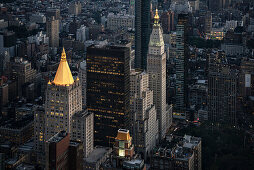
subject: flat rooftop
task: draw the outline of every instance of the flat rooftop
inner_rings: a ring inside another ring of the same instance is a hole
[[[93,153],[89,153],[91,154],[86,158],[84,160],[89,163],[95,163],[99,160],[108,152],[109,152],[110,148],[108,147],[97,147],[91,152]]]

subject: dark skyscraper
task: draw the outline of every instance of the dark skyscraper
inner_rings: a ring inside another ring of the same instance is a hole
[[[118,129],[122,128],[126,128],[129,124],[128,122],[129,118],[130,92],[129,88],[130,70],[130,55],[129,48],[124,47],[112,46],[90,46],[87,50],[87,104],[88,110],[94,112],[95,130],[95,144],[106,146],[113,142],[116,135]]]
[[[185,112],[187,101],[187,85],[186,81],[187,77],[187,67],[188,55],[187,38],[187,29],[188,15],[186,14],[179,14],[178,17],[178,22],[176,28],[176,77],[176,100],[175,111],[176,111],[182,114],[180,115],[186,118],[186,116]]]
[[[150,13],[150,0],[137,0],[135,3],[135,68],[146,69],[147,57],[149,40],[150,36],[150,20],[151,22]]]
[[[214,122],[223,122],[230,123],[234,126],[236,122],[237,98],[237,88],[238,74],[235,70],[231,69],[227,62],[227,60],[224,55],[219,53],[220,54],[217,54],[216,58],[211,58],[210,61],[209,65],[208,82],[208,119]]]

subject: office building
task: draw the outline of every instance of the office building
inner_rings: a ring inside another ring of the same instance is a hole
[[[98,46],[94,45],[87,48],[87,106],[88,110],[94,113],[95,131],[94,137],[96,145],[109,146],[110,143],[114,142],[114,138],[118,129],[127,127],[129,124],[129,116],[130,92],[129,88],[130,70],[130,53],[129,48],[125,47],[113,46]]]
[[[46,93],[45,106],[46,117],[45,124],[46,122],[45,131],[45,139],[47,140],[59,131],[64,130],[68,133],[71,133],[71,128],[72,118],[74,114],[82,110],[82,95],[81,86],[79,78],[73,79],[69,66],[67,62],[66,55],[64,49],[63,50],[61,60],[56,73],[54,80],[48,82]]]
[[[145,160],[149,155],[153,147],[155,147],[158,137],[158,122],[153,96],[153,91],[148,88],[149,82],[149,76],[146,72],[131,70],[130,81],[130,100],[131,102],[130,109],[132,117],[131,120],[131,128],[132,126],[131,132],[133,137],[133,141],[135,148],[136,153],[141,155]]]
[[[136,1],[135,2],[135,64],[135,68],[144,69],[146,69],[147,61],[148,47],[150,35],[150,20],[151,22],[150,13],[150,0],[138,0]]]
[[[175,59],[176,65],[176,84],[175,91],[176,95],[175,97],[176,99],[175,108],[174,110],[178,113],[173,115],[176,119],[178,116],[176,115],[181,115],[181,118],[187,118],[186,115],[185,110],[187,106],[187,98],[188,100],[187,93],[187,80],[186,82],[187,76],[187,71],[188,73],[187,64],[188,59],[187,52],[187,48],[188,48],[186,44],[187,38],[187,27],[188,15],[186,14],[179,14],[178,17],[178,22],[176,28],[176,61]]]
[[[160,18],[161,22],[161,25],[163,30],[163,34],[167,34],[174,30],[174,12],[170,11],[166,11],[164,12],[163,12]]]
[[[121,13],[116,15],[113,13],[109,13],[107,17],[107,29],[114,31],[121,30],[126,30],[130,29],[134,30],[135,28],[135,17],[134,15],[122,14]]]
[[[237,99],[237,90],[238,74],[236,70],[234,70],[230,69],[229,65],[227,65],[227,61],[224,55],[222,54],[217,54],[216,58],[210,58],[208,78],[208,118],[210,121],[217,122],[229,123],[233,125],[237,124],[236,123],[236,113],[237,109],[236,105]]]
[[[53,17],[57,20],[60,20],[61,19],[60,10],[61,9],[55,8],[47,8],[46,13],[46,18],[48,19]]]
[[[147,58],[147,70],[149,77],[149,87],[153,92],[153,97],[156,110],[157,114],[157,118],[159,122],[159,138],[162,139],[166,132],[166,131],[169,127],[169,123],[167,119],[166,100],[166,54],[164,48],[164,42],[162,32],[162,30],[159,23],[159,17],[157,9],[155,14],[154,19],[153,29],[150,38],[149,46],[149,50]]]
[[[76,16],[80,14],[81,14],[82,5],[81,4],[78,0],[77,2],[71,3],[70,8],[69,6],[68,12],[69,14],[76,15]]]
[[[204,29],[205,33],[209,33],[207,34],[211,33],[212,29],[212,15],[210,11],[207,11],[206,15],[205,16],[205,28]]]
[[[93,113],[91,113],[86,110],[79,112],[74,114],[73,118],[72,119],[72,130],[71,139],[77,141],[81,141],[83,142],[84,150],[84,157],[86,157],[93,151],[94,147],[94,126],[93,128],[94,117]]]
[[[59,46],[59,20],[57,19],[53,16],[53,17],[47,19],[46,25],[46,29],[47,35],[49,38],[49,46],[54,48],[58,48]]]
[[[240,89],[239,87],[239,92],[240,96],[243,100],[247,98],[249,96],[254,96],[254,60],[252,59],[243,58],[241,64],[240,68],[239,81]]]

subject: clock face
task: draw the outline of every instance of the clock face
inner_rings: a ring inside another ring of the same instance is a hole
[[[156,77],[155,73],[154,75],[153,73],[152,78],[155,79]]]

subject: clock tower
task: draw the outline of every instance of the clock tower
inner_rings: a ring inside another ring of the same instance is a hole
[[[163,38],[162,29],[159,23],[159,19],[158,10],[156,10],[156,13],[154,17],[154,21],[152,33],[151,32],[150,39],[147,60],[147,71],[149,75],[149,88],[153,91],[153,95],[155,107],[157,112],[157,117],[159,124],[159,136],[161,140],[164,136],[169,125],[167,118],[166,103],[166,54],[164,50],[164,42]]]

